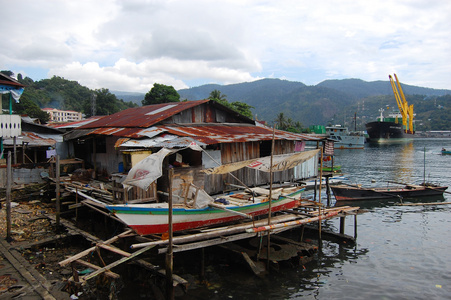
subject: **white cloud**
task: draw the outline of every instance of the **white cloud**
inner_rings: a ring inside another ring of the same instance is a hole
[[[406,0],[356,1],[347,0],[337,1],[328,0],[310,1],[301,0],[255,1],[161,0],[41,1],[23,0],[10,2],[3,9],[3,26],[8,38],[0,40],[2,69],[25,70],[48,69],[48,76],[56,75],[77,81],[92,88],[108,88],[112,90],[147,91],[157,82],[180,88],[187,87],[187,82],[214,83],[224,84],[255,80],[264,77],[285,78],[312,84],[331,78],[360,78],[366,80],[387,80],[387,75],[396,71],[403,82],[435,88],[450,88],[451,75],[449,14],[451,16],[451,1]]]

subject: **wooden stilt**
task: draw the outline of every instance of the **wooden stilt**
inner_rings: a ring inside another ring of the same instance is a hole
[[[344,234],[345,230],[345,217],[340,217],[340,234]]]
[[[355,214],[354,217],[354,239],[357,239],[357,214]]]
[[[173,224],[172,215],[173,211],[172,194],[172,188],[173,170],[174,169],[170,168],[168,173],[169,173],[168,180],[169,178],[169,189],[168,194],[169,192],[168,203],[168,223],[169,227],[168,232],[169,233],[168,250],[166,256],[166,285],[167,289],[166,293],[167,295],[167,299],[170,300],[174,299],[174,295],[173,280],[172,276],[173,272]]]
[[[56,219],[56,225],[58,229],[60,225],[60,207],[61,209],[60,202],[60,164],[59,155],[56,155],[56,215],[55,213]]]
[[[11,230],[11,191],[12,179],[11,152],[9,151],[7,155],[7,177],[6,200],[6,211],[7,231],[6,239],[8,242],[12,241]]]

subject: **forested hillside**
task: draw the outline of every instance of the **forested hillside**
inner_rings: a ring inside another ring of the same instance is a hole
[[[263,79],[258,81],[227,85],[210,84],[192,88],[179,90],[180,100],[198,100],[208,98],[212,90],[220,91],[228,102],[243,102],[253,107],[252,112],[255,118],[271,124],[282,114],[284,118],[289,119],[294,123],[301,123],[304,128],[313,125],[340,124],[353,127],[356,119],[357,129],[363,130],[366,122],[373,121],[380,114],[379,110],[383,108],[385,114],[398,111],[392,89],[389,81],[383,81],[367,82],[359,79],[327,80],[322,82],[315,86],[308,86],[303,83],[277,79]],[[75,81],[70,81],[57,76],[45,80],[35,81],[28,77],[24,78],[18,74],[18,81],[27,86],[19,104],[14,104],[14,110],[18,113],[27,113],[31,116],[38,117],[44,120],[45,116],[39,108],[52,107],[68,110],[82,111],[87,117],[92,115],[92,99],[96,98],[96,115],[107,115],[134,106],[138,106],[144,98],[145,93],[127,92],[111,92],[107,89],[91,90]],[[416,115],[416,130],[451,130],[451,91],[433,89],[401,84],[408,102],[414,105],[414,111]],[[8,106],[7,99],[3,96],[3,108]]]
[[[228,85],[206,85],[178,91],[182,99],[194,100],[207,98],[209,93],[215,89],[226,95],[229,101],[242,101],[254,107],[253,112],[255,117],[260,120],[264,120],[271,124],[280,113],[296,122],[300,122],[306,127],[313,125],[340,124],[354,127],[354,116],[357,115],[357,128],[363,131],[365,122],[373,121],[380,114],[379,109],[383,108],[385,113],[397,111],[396,101],[389,81],[383,81],[367,82],[359,79],[327,80],[315,86],[307,86],[302,83],[276,79],[264,79],[253,82]],[[451,113],[450,90],[441,90],[405,85],[401,83],[408,102],[414,104],[417,122],[417,130],[451,130]]]
[[[94,111],[92,104],[95,97],[95,115],[108,115],[137,105],[131,102],[125,102],[117,97],[107,89],[90,90],[89,88],[82,86],[77,81],[70,81],[57,76],[51,78],[38,81],[34,81],[28,77],[23,78],[19,73],[17,80],[26,86],[18,104],[14,102],[13,107],[14,112],[18,114],[26,114],[31,117],[38,118],[44,123],[48,120],[48,114],[40,110],[43,108],[55,108],[65,110],[72,110],[81,112],[87,117],[91,116]],[[7,97],[2,97],[3,107],[8,107],[8,101]]]

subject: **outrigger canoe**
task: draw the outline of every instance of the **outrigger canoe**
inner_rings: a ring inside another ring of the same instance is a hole
[[[442,195],[448,187],[444,186],[415,185],[405,185],[400,187],[380,188],[373,188],[342,185],[330,186],[337,201],[362,200],[388,199],[393,198],[413,198],[429,196]]]
[[[224,223],[230,222],[250,217],[267,214],[269,210],[269,203],[268,198],[269,190],[260,188],[250,189],[255,196],[248,192],[238,193],[221,197],[202,205],[204,207],[198,207],[192,204],[174,204],[172,217],[173,223],[173,231],[180,231]],[[158,234],[168,232],[168,203],[150,203],[148,204],[133,204],[107,205],[106,208],[131,228],[141,235]],[[283,188],[273,191],[272,195],[271,210],[273,212],[285,210],[293,208],[300,204],[300,195],[305,189],[299,187]]]

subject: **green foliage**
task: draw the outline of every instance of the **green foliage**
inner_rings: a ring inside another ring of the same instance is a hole
[[[86,87],[82,86],[77,81],[70,81],[58,76],[54,76],[50,79],[46,79],[34,82],[31,78],[27,77],[23,78],[21,74],[18,74],[18,81],[26,86],[18,104],[14,105],[13,108],[17,114],[26,114],[32,117],[38,117],[42,123],[48,122],[48,114],[38,109],[47,107],[81,112],[88,117],[92,115],[92,101],[93,95],[96,95],[96,115],[105,115],[114,113],[132,107],[139,106],[131,102],[124,102],[123,100],[117,99],[115,95],[110,93],[108,89],[101,89],[93,91]]]
[[[251,109],[255,107],[243,102],[237,101],[231,103],[226,99],[227,97],[226,95],[221,93],[219,90],[216,89],[211,92],[210,91],[209,99],[217,102],[251,119],[253,117]]]
[[[277,117],[274,121],[277,129],[291,132],[296,133],[300,133],[305,131],[307,129],[304,129],[302,123],[298,121],[294,121],[290,118],[286,118],[283,112],[282,112],[277,115]]]
[[[142,105],[148,105],[164,103],[175,102],[180,102],[180,96],[176,90],[172,86],[168,86],[161,84],[155,83],[153,87],[145,96],[144,100],[142,100]]]
[[[22,96],[19,103],[14,102],[13,105],[13,109],[16,114],[25,115],[27,115],[32,118],[38,118],[42,124],[47,123],[50,117],[48,113],[41,110],[40,108],[35,102],[28,98]]]

